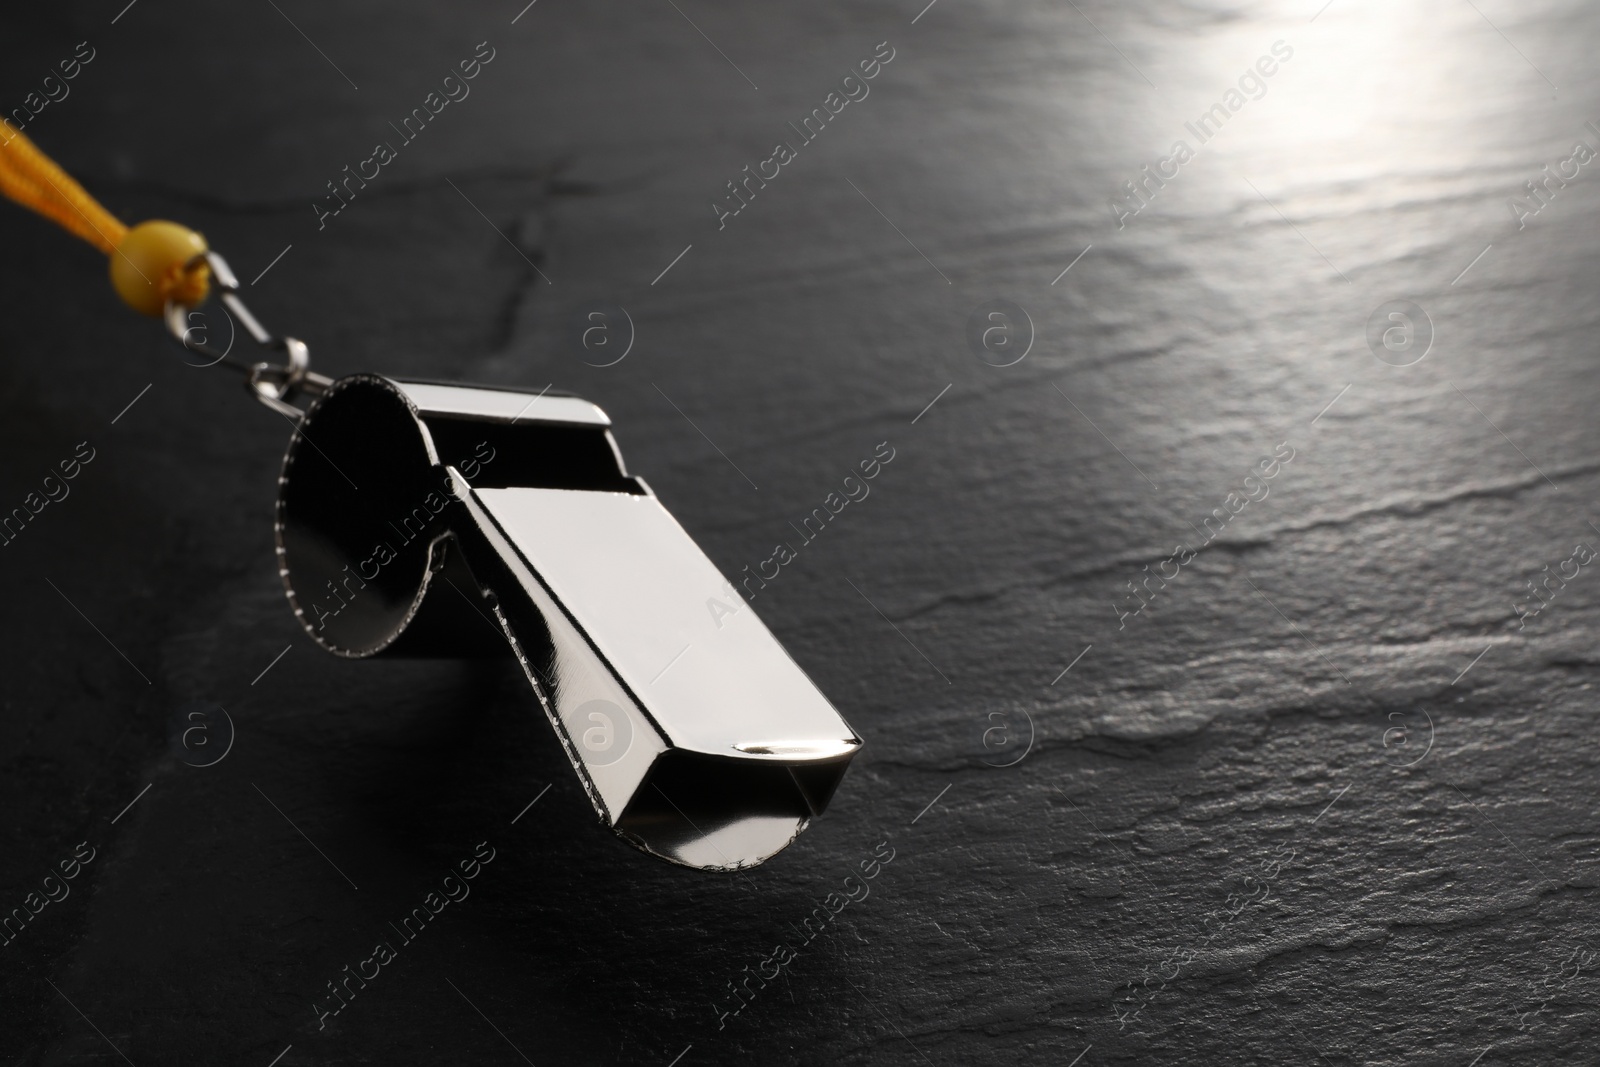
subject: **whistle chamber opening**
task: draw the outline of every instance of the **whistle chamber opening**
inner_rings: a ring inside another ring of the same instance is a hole
[[[613,828],[645,851],[685,866],[713,870],[732,870],[755,866],[783,849],[805,828],[811,816],[821,814],[843,776],[849,758],[791,763],[773,760],[710,756],[673,749],[659,757]]]

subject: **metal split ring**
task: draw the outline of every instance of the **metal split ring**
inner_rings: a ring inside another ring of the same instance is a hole
[[[205,264],[209,269],[221,302],[229,315],[242,324],[258,346],[285,354],[283,363],[244,359],[232,353],[232,339],[225,349],[219,351],[207,342],[193,340],[186,318],[195,310],[194,306],[168,300],[163,317],[169,332],[185,349],[210,358],[208,366],[222,364],[243,373],[250,393],[266,406],[296,420],[304,413],[291,402],[299,395],[317,396],[323,393],[332,380],[309,371],[309,349],[305,343],[291,337],[276,337],[264,328],[238,296],[239,282],[224,258],[214,251],[207,251],[193,258],[185,267],[191,269]]]

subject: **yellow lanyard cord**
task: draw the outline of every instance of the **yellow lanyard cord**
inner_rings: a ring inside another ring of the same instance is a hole
[[[0,121],[0,193],[78,236],[109,256],[112,284],[125,303],[143,314],[160,317],[169,301],[193,308],[206,300],[210,270],[197,258],[208,250],[203,236],[174,222],[151,220],[130,228],[115,217],[66,172],[5,119]]]

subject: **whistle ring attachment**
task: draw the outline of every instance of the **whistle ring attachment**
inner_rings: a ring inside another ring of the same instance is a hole
[[[286,364],[277,366],[260,361],[250,368],[247,379],[247,385],[257,397],[270,407],[289,406],[287,400],[305,385],[310,376],[308,345],[292,337],[283,337],[280,344],[289,359]],[[299,409],[294,409],[292,417],[299,418]]]
[[[215,251],[208,250],[197,255],[187,263],[185,269],[192,269],[202,264],[209,268],[212,283],[230,321],[230,336],[226,347],[219,350],[208,342],[194,340],[195,328],[188,324],[189,317],[199,306],[168,299],[162,315],[169,333],[186,349],[209,358],[211,362],[202,366],[225,365],[245,375],[248,391],[263,404],[295,420],[304,413],[292,403],[299,395],[318,396],[331,384],[331,379],[310,372],[309,347],[295,338],[274,336],[259,322],[239,297],[239,282],[224,258]],[[281,363],[246,359],[232,353],[237,331],[235,323],[242,323],[256,346],[285,354],[285,361]]]
[[[476,655],[511,650],[603,824],[641,850],[690,867],[727,870],[756,865],[787,846],[826,805],[862,742],[642,480],[627,474],[603,411],[578,397],[352,376],[326,386],[301,418],[284,461],[277,512],[279,568],[296,614],[313,640],[341,657]]]

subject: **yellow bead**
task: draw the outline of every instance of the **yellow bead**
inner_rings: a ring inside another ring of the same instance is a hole
[[[109,259],[112,284],[125,303],[143,315],[161,317],[168,299],[194,307],[204,301],[209,289],[209,269],[202,263],[192,269],[189,265],[207,250],[206,240],[199,233],[171,221],[153,220],[141,223],[129,230]]]

